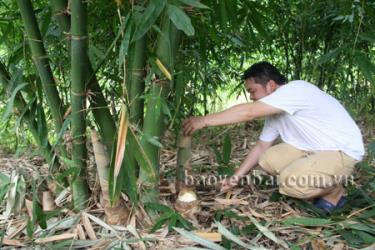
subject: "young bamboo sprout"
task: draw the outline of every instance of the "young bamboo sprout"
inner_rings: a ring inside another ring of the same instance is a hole
[[[106,221],[110,224],[115,225],[125,225],[127,222],[129,216],[129,212],[124,204],[123,200],[119,199],[116,203],[111,205],[109,198],[108,182],[109,176],[109,160],[103,144],[99,140],[98,136],[95,130],[91,130],[95,159],[96,163],[98,172],[100,187],[101,185],[103,205],[106,217]]]
[[[177,198],[175,205],[175,209],[183,215],[181,216],[192,218],[194,214],[200,211],[200,203],[198,198],[196,194],[193,189],[194,188],[188,187],[183,187],[180,192]]]

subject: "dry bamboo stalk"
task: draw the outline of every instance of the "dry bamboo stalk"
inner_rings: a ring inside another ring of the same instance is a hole
[[[35,243],[39,244],[43,244],[55,241],[65,240],[75,238],[76,236],[76,234],[72,233],[65,233],[65,234],[50,236],[51,237],[40,238],[35,240]]]
[[[81,219],[86,232],[88,236],[91,240],[97,240],[97,238],[90,221],[85,213],[82,213],[81,215]]]
[[[42,199],[43,211],[52,211],[56,209],[56,207],[54,201],[53,196],[51,191],[44,191],[42,194]]]

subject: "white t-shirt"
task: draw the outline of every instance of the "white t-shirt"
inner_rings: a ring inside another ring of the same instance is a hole
[[[305,81],[297,80],[289,83],[280,87],[273,93],[258,100],[262,102],[285,111],[279,114],[267,117],[260,138],[263,141],[274,141],[279,135],[283,141],[296,147],[302,150],[311,151],[327,150],[342,151],[356,160],[361,160],[364,154],[364,149],[361,132],[358,127],[343,106],[333,97],[322,91],[317,87]]]

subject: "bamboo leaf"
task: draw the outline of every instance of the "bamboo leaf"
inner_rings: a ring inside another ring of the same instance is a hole
[[[131,39],[132,27],[133,27],[129,21],[129,16],[127,16],[125,20],[125,34],[121,42],[119,53],[119,68],[123,64],[128,53],[130,41]]]
[[[31,238],[32,238],[32,237],[34,230],[34,225],[31,219],[29,217],[27,221],[26,232],[28,237]]]
[[[172,227],[176,227],[177,222],[177,218],[175,213],[174,212],[171,216],[170,221],[168,225],[168,229],[171,230],[174,228]]]
[[[176,217],[178,221],[179,222],[180,222],[183,227],[188,230],[192,229],[192,224],[182,216],[179,213],[175,213]]]
[[[356,51],[355,53],[354,60],[356,64],[366,79],[372,83],[375,84],[375,66],[365,54],[359,51]]]
[[[268,238],[275,242],[277,244],[278,244],[287,249],[289,248],[287,243],[284,241],[276,237],[276,235],[267,228],[261,225],[257,220],[250,216],[250,219],[255,226],[257,227],[260,232]]]
[[[203,4],[200,1],[196,0],[177,0],[180,2],[193,7],[204,9],[210,9],[209,7]]]
[[[370,224],[369,225],[362,223],[354,221],[346,221],[343,223],[342,224],[344,228],[348,228],[360,231],[364,231],[370,233],[375,234],[375,227]]]
[[[88,218],[100,226],[110,231],[118,232],[114,229],[114,228],[106,223],[102,220],[88,213],[84,212],[83,212]]]
[[[375,237],[372,235],[368,233],[360,231],[357,231],[357,235],[363,240],[363,242],[369,245],[373,244],[374,242],[375,244]]]
[[[266,250],[266,248],[251,245],[247,244],[241,240],[236,236],[224,227],[221,223],[217,222],[216,223],[217,227],[218,225],[218,229],[219,233],[220,233],[228,239],[243,247],[247,249],[256,250]]]
[[[61,140],[63,137],[69,126],[70,125],[72,116],[70,115],[66,117],[59,132],[58,133],[56,138],[56,142],[53,145],[53,147],[56,147],[61,141]]]
[[[191,21],[187,14],[182,10],[178,7],[174,5],[168,4],[168,6],[167,13],[171,20],[178,29],[183,31],[187,36],[193,36],[195,32],[194,28],[191,23]]]
[[[214,151],[216,157],[216,161],[220,164],[224,163],[223,162],[222,156],[219,151],[216,145],[212,145],[212,147],[211,147]]]
[[[155,136],[151,136],[147,134],[144,134],[144,137],[146,140],[147,141],[151,144],[157,147],[162,148],[163,148],[163,146],[158,139],[159,138]]]
[[[59,242],[55,242],[47,244],[46,247],[49,249],[95,249],[95,245],[97,245],[103,243],[103,241],[101,240],[83,240],[71,239],[67,239],[69,240],[64,240]],[[109,247],[105,249],[113,249]],[[119,242],[115,240],[114,240],[113,242]],[[92,248],[89,247],[93,246],[92,247]]]
[[[24,106],[22,111],[20,115],[18,115],[15,126],[15,128],[17,131],[20,127],[21,121],[23,121],[24,116],[28,113],[30,114],[30,118],[33,114],[31,114],[32,110],[32,106],[35,106],[36,98],[36,96],[33,96],[27,104],[27,105]],[[31,118],[30,119],[31,121]]]
[[[46,229],[47,227],[46,218],[44,213],[39,202],[37,191],[35,185],[35,180],[33,180],[32,185],[33,198],[32,203],[32,216],[33,224],[38,223],[42,229]]]
[[[119,174],[123,159],[124,159],[125,150],[126,146],[126,141],[128,129],[128,117],[126,107],[125,105],[122,105],[121,111],[119,128],[118,133],[116,151],[115,158],[114,175],[114,179],[115,177],[116,179]]]
[[[359,35],[359,36],[362,40],[370,42],[375,43],[375,38],[374,34],[370,33],[362,33],[360,34]]]
[[[12,213],[17,214],[20,212],[24,203],[24,200],[26,192],[26,185],[23,176],[19,174],[16,170],[13,170],[11,174],[9,182],[9,186],[7,194],[7,201],[5,210],[3,214],[5,218],[8,218]]]
[[[1,206],[4,200],[5,196],[7,193],[9,189],[9,183],[5,184],[0,186],[0,202]]]
[[[69,229],[75,226],[78,222],[80,218],[78,215],[75,215],[70,217],[64,218],[54,223],[49,223],[47,228],[46,230],[38,229],[35,233],[36,235],[40,234],[41,235],[45,233],[46,232],[50,232],[64,230]]]
[[[368,152],[374,156],[375,156],[375,140],[373,141],[371,141],[368,146]]]
[[[143,168],[145,172],[149,174],[150,181],[155,181],[157,177],[156,176],[154,171],[153,166],[149,158],[145,152],[140,142],[131,127],[130,129],[130,137],[131,145],[134,145],[134,154],[138,163],[139,164],[141,168]]]
[[[268,40],[270,40],[269,32],[267,31],[263,25],[265,23],[264,20],[267,20],[267,17],[266,17],[259,12],[257,8],[254,8],[254,4],[251,3],[251,6],[249,3],[248,5],[250,13],[248,15],[249,20],[251,25],[252,26],[257,30],[262,37]]]
[[[328,62],[329,61],[337,57],[343,49],[343,47],[339,48],[337,48],[329,51],[327,54],[320,56],[318,60],[317,61],[317,65],[321,65]]]
[[[51,242],[65,240],[75,238],[77,236],[76,233],[62,233],[64,234],[49,236],[51,237],[40,238],[35,240],[35,243],[38,244],[45,244]]]
[[[339,234],[345,239],[349,246],[351,246],[357,248],[362,244],[362,240],[356,235],[351,231],[347,230],[338,230]]]
[[[289,218],[283,221],[282,220],[282,224],[287,225],[295,225],[312,226],[320,226],[330,224],[333,222],[329,219],[314,218],[304,217],[298,217],[296,218]]]
[[[171,219],[171,214],[165,214],[161,216],[160,216],[153,226],[150,231],[150,233],[152,233],[159,229]]]
[[[161,108],[164,114],[168,116],[170,120],[171,118],[172,120],[172,117],[167,101],[164,99],[160,99],[161,101]]]
[[[172,77],[169,71],[168,70],[158,58],[156,59],[156,63],[158,67],[167,78],[168,80],[172,80]]]
[[[145,11],[140,19],[140,23],[138,23],[132,41],[135,41],[142,37],[152,26],[156,21],[158,17],[159,17],[165,6],[166,2],[165,0],[152,0],[154,1],[149,1],[149,3]]]
[[[9,176],[5,174],[0,172],[0,184],[1,186],[6,185],[10,183],[10,178]]]
[[[225,248],[215,243],[205,239],[199,236],[194,233],[187,231],[183,229],[177,228],[175,226],[174,230],[176,231],[186,238],[187,238],[208,248],[214,250],[226,250]]]
[[[303,250],[297,245],[292,244],[291,246],[291,250]]]
[[[144,204],[145,206],[146,207],[155,211],[159,212],[170,213],[174,212],[174,210],[168,206],[158,203],[150,202],[148,202]]]
[[[2,118],[2,122],[6,121],[9,117],[13,109],[15,98],[18,92],[23,88],[29,84],[27,83],[23,83],[19,85],[12,91],[11,98],[10,96],[8,103],[7,101],[7,106],[5,110]]]

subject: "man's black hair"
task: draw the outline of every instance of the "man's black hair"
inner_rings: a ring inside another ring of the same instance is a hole
[[[243,73],[242,79],[245,80],[251,78],[253,78],[255,82],[264,85],[266,85],[268,81],[273,80],[279,85],[287,84],[287,80],[285,76],[281,74],[277,68],[270,63],[268,62],[260,62],[254,64]]]

